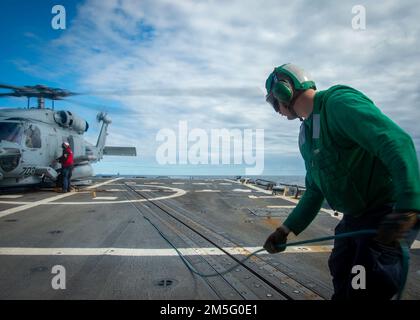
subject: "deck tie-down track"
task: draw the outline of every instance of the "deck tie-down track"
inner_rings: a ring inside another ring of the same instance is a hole
[[[245,256],[252,253],[218,233],[195,221],[180,212],[180,208],[172,208],[162,201],[149,200],[141,204],[131,203],[139,213],[160,223],[158,228],[170,241],[172,245],[179,248],[187,245],[201,252],[200,247],[205,248],[208,244],[225,254],[213,256],[208,255],[188,256],[183,257],[197,270],[204,274],[221,273],[235,264],[239,265],[231,272],[217,277],[203,278],[220,299],[252,299],[285,300],[323,300],[324,297],[283,272],[277,267],[257,256],[253,256],[244,263],[240,262]],[[124,183],[127,190],[127,196],[135,197],[139,196],[145,199],[149,199],[145,193],[135,189],[130,184]],[[226,251],[223,247],[235,247],[241,254],[240,258]],[[149,204],[158,209],[158,213],[147,205]],[[146,192],[152,195],[154,192]]]

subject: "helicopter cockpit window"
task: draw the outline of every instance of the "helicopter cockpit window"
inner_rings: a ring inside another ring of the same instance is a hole
[[[5,122],[0,122],[0,141],[4,140],[7,141],[20,144],[21,143],[22,135],[22,127],[19,123]]]
[[[25,145],[29,148],[41,148],[41,134],[40,129],[36,126],[34,125],[30,125],[25,131],[26,141]]]

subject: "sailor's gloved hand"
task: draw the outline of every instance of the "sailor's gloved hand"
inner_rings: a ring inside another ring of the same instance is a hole
[[[287,242],[287,237],[290,232],[290,231],[287,227],[283,225],[276,229],[267,239],[264,245],[264,249],[271,254],[281,252],[285,250],[285,247],[279,248],[278,247],[279,245],[284,244]]]
[[[413,212],[397,213],[394,212],[385,216],[378,229],[378,234],[375,239],[377,241],[385,245],[394,246],[398,245],[398,241],[404,238],[409,230],[416,224],[417,220],[417,212]]]

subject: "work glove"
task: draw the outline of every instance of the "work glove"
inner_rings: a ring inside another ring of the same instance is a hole
[[[268,237],[264,245],[264,249],[271,254],[280,252],[284,251],[286,247],[277,248],[279,246],[286,243],[287,241],[287,237],[290,231],[286,226],[280,226]]]
[[[385,245],[392,246],[397,246],[399,241],[404,238],[410,229],[414,227],[417,221],[417,212],[412,212],[398,213],[394,212],[385,216],[378,229],[378,233],[375,240]]]

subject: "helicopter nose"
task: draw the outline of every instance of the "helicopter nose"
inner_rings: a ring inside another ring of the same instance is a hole
[[[1,149],[0,147],[0,168],[5,172],[9,172],[15,169],[19,164],[21,157],[21,153],[19,149],[15,148],[6,148],[2,147]]]

